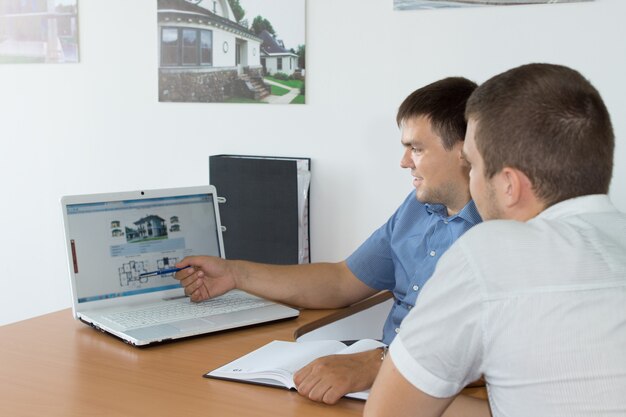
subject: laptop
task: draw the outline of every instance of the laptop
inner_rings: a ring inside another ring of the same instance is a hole
[[[299,316],[298,310],[236,290],[201,303],[191,302],[174,276],[176,263],[189,255],[210,255],[225,258],[216,191],[212,185],[195,187],[100,194],[67,196],[61,198],[62,205],[74,317],[97,329],[111,334],[132,345],[140,346]]]

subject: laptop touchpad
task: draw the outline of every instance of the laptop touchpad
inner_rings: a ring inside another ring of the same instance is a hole
[[[180,331],[184,332],[201,328],[205,328],[209,327],[214,324],[214,323],[206,319],[191,319],[185,320],[170,324],[175,327]]]

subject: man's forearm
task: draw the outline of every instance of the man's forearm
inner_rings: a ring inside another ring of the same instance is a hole
[[[237,288],[244,290],[257,295],[304,308],[337,308],[349,305],[375,293],[375,291],[358,280],[347,267],[344,262],[336,263],[318,263],[298,265],[273,265],[261,264],[243,261],[233,261],[232,268]]]

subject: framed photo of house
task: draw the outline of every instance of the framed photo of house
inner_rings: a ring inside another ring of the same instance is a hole
[[[75,63],[79,60],[78,37],[78,23],[77,0],[0,0],[0,63]]]
[[[158,94],[160,102],[193,102],[303,104],[305,100],[305,0],[157,0],[159,46],[159,69]]]
[[[589,1],[595,1],[593,0],[393,0],[394,10],[438,9],[444,8],[497,6],[517,5],[540,4],[567,3]]]

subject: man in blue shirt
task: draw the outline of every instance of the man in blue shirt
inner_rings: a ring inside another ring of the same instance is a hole
[[[267,298],[306,308],[337,308],[349,305],[373,295],[381,290],[390,290],[394,293],[395,302],[383,329],[383,343],[391,343],[402,320],[415,303],[422,287],[434,271],[436,262],[458,237],[479,222],[480,218],[469,193],[469,169],[462,155],[466,125],[464,115],[466,101],[477,86],[465,78],[456,77],[443,79],[416,90],[405,99],[398,110],[397,119],[404,151],[400,165],[410,170],[414,189],[388,221],[376,231],[345,261],[336,263],[318,263],[284,266],[261,264],[203,256],[184,258],[176,267],[193,266],[175,274],[193,302],[215,297],[236,288]],[[296,373],[294,380],[300,394],[313,400],[333,404],[347,393],[365,390],[371,387],[381,364],[381,351],[377,350],[346,355],[335,355],[317,359]]]

